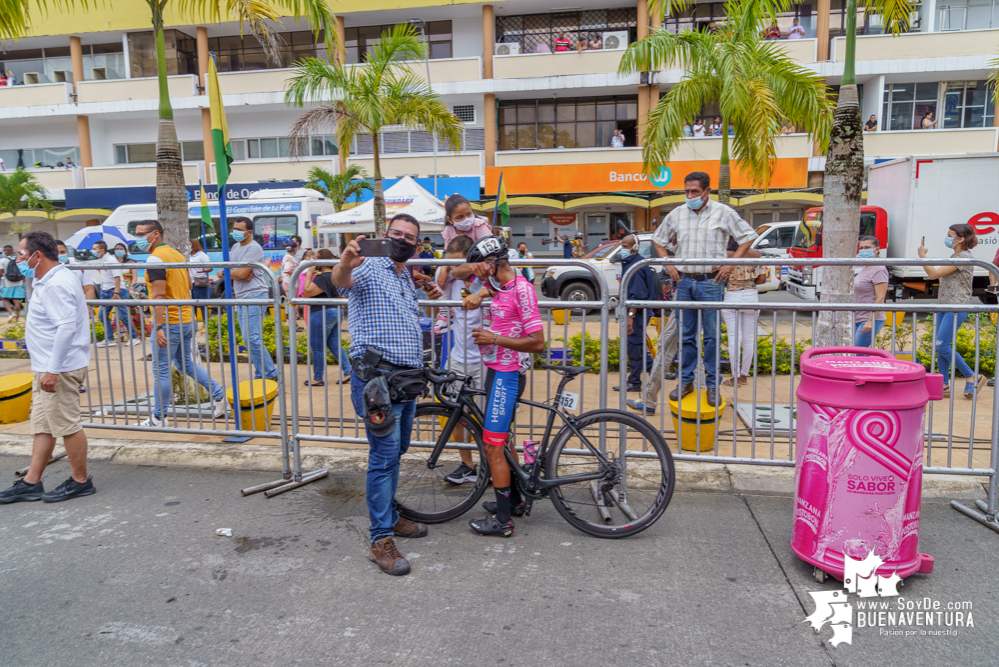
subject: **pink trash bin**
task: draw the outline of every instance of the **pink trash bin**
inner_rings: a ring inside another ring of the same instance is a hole
[[[803,560],[841,580],[844,572],[844,554],[862,561],[872,549],[885,563],[877,572],[887,577],[895,570],[903,578],[915,572],[932,573],[933,557],[918,552],[925,408],[928,401],[942,399],[943,375],[927,373],[922,365],[898,360],[885,350],[856,347],[811,348],[800,357],[801,379],[797,394],[795,487],[792,550]]]

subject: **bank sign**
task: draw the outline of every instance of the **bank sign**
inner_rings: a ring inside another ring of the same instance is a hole
[[[650,173],[644,173],[641,163],[563,164],[494,167],[486,168],[486,195],[496,194],[501,171],[508,195],[534,195],[611,192],[682,192],[684,175],[701,170],[711,175],[712,185],[717,184],[720,161],[703,160],[698,161],[678,161],[660,165]],[[778,158],[770,188],[807,188],[808,158]],[[751,188],[753,183],[732,163],[731,178],[733,188]]]

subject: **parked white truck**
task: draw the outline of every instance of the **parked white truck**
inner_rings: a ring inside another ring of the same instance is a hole
[[[977,232],[978,244],[971,252],[978,259],[993,261],[999,246],[999,153],[987,153],[978,155],[932,156],[910,156],[875,165],[869,168],[867,198],[858,227],[859,233],[877,235],[882,247],[881,258],[918,259],[917,250],[924,237],[930,258],[949,257],[953,252],[944,245],[949,225],[963,223],[971,225]],[[821,291],[821,270],[804,263],[809,259],[822,257],[821,225],[822,209],[809,209],[796,235],[789,255],[804,260],[802,265],[791,268],[787,281],[788,289],[799,297],[814,300]],[[893,266],[891,270],[889,299],[936,298],[939,282],[929,280],[920,266]],[[972,294],[985,303],[996,303],[996,296],[985,289],[990,283],[985,269],[975,268]]]

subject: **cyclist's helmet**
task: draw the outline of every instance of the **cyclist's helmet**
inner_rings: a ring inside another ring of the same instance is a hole
[[[494,262],[500,259],[508,258],[508,247],[503,237],[489,236],[478,240],[472,247],[467,254],[467,262],[472,263],[486,262],[490,261]]]

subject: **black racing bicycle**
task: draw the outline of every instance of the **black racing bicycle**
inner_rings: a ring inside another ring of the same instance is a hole
[[[512,478],[525,498],[529,515],[531,502],[550,495],[557,511],[572,525],[591,536],[606,538],[629,537],[649,527],[663,514],[671,499],[675,483],[674,461],[661,434],[643,418],[621,410],[601,409],[575,415],[565,408],[574,404],[573,395],[564,393],[565,385],[589,367],[539,365],[535,367],[563,375],[551,404],[521,399],[517,403],[548,411],[548,419],[532,465],[521,465],[513,449],[512,434],[504,451],[513,473]],[[470,377],[427,369],[427,375],[438,403],[422,403],[416,406],[410,447],[402,457],[396,499],[402,516],[426,523],[439,523],[452,520],[472,508],[482,496],[491,478],[482,436],[484,416],[474,398],[487,392],[470,387]],[[461,451],[471,454],[474,481],[456,485],[444,479],[446,474],[461,463]],[[561,418],[563,426],[552,436],[556,415]]]

